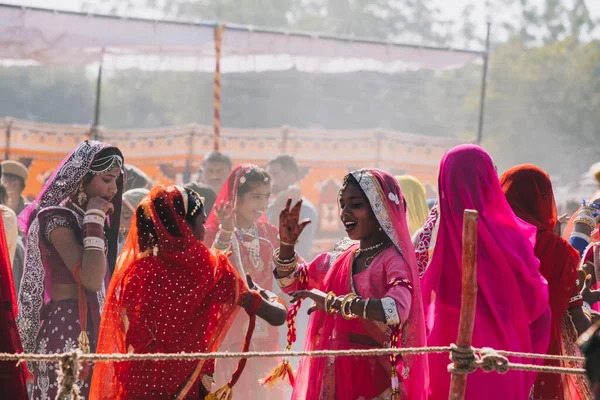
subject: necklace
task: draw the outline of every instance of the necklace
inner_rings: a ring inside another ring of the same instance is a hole
[[[365,264],[367,267],[373,262],[376,257],[389,247],[390,247],[392,243],[390,242],[388,242],[385,246],[371,256],[369,257],[365,260]]]
[[[366,248],[360,248],[355,252],[355,256],[356,258],[360,256],[360,254],[370,251],[378,249],[383,246],[384,246],[385,242],[382,242]]]

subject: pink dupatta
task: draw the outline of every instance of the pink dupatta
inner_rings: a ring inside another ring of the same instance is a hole
[[[426,320],[433,321],[427,340],[429,346],[446,346],[456,341],[461,300],[461,278],[463,213],[466,208],[479,211],[477,254],[477,281],[478,287],[473,346],[523,352],[545,353],[548,345],[551,317],[548,301],[547,283],[539,272],[539,261],[534,254],[536,228],[515,216],[502,191],[491,157],[480,147],[473,145],[461,145],[448,152],[441,161],[439,180],[439,231],[431,262],[422,279],[423,302],[434,315]],[[479,371],[469,375],[467,383],[466,399],[527,399],[536,377],[535,373],[511,371],[503,375]],[[448,399],[450,376],[446,368],[449,363],[447,354],[429,355],[431,377],[436,377],[431,388],[430,399]],[[510,357],[512,362],[528,362],[532,361]]]
[[[390,378],[391,366],[387,357],[374,357],[302,358],[294,390],[293,399],[313,400],[320,399],[354,400],[358,398],[375,399],[391,387]],[[404,347],[425,346],[425,326],[420,291],[419,275],[408,229],[401,190],[395,178],[386,172],[373,169],[352,172],[366,196],[379,223],[407,264],[409,279],[413,286],[411,307],[407,321],[403,325],[401,342]],[[389,340],[384,325],[366,319],[345,320],[338,315],[332,316],[318,310],[311,315],[305,341],[305,350],[342,350],[362,348],[384,347]],[[399,365],[403,381],[403,389],[408,399],[425,399],[427,395],[428,377],[426,356],[406,356]],[[325,292],[334,291],[338,296],[354,291],[351,281],[354,253],[359,247],[355,244],[338,257],[318,287]],[[367,337],[374,341],[373,345],[360,346],[350,340],[351,336]]]

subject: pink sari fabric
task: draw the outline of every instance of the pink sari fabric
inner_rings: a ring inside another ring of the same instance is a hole
[[[431,262],[421,280],[423,301],[429,314],[427,320],[432,321],[427,339],[428,346],[446,346],[455,342],[457,337],[461,299],[462,231],[464,209],[473,209],[479,212],[477,240],[477,281],[478,287],[473,346],[522,352],[545,353],[548,345],[551,317],[548,301],[547,282],[539,272],[539,261],[534,254],[536,228],[516,217],[502,191],[491,157],[480,147],[473,145],[461,145],[448,152],[441,161],[439,180],[439,231]],[[528,399],[537,374],[513,371],[503,375],[478,371],[468,376],[466,399]],[[447,370],[449,360],[446,354],[429,355],[431,377],[435,379],[430,391],[430,399],[448,399],[450,376]],[[533,360],[510,357],[511,362],[532,362]]]
[[[365,298],[379,299],[386,297],[394,298],[403,327],[402,346],[425,346],[425,328],[421,298],[419,278],[403,205],[403,197],[397,182],[390,174],[379,170],[370,169],[353,172],[354,176],[367,196],[377,219],[394,244],[375,259],[368,270],[352,276],[352,265],[358,245],[354,243],[334,261],[331,254],[322,254],[311,263],[299,267],[308,269],[308,289],[317,288],[325,292],[332,291],[338,295],[343,295],[353,291]],[[390,375],[391,367],[388,357],[339,357],[335,358],[303,358],[300,363],[292,398],[298,400],[334,399],[344,400],[389,398],[391,387]],[[361,318],[346,320],[338,315],[329,315],[322,311],[317,311],[311,315],[305,341],[305,350],[336,350],[380,348],[389,343],[389,328],[384,324]],[[403,373],[401,388],[404,399],[426,399],[428,385],[427,360],[425,356],[405,357],[399,369]],[[413,292],[401,286],[386,289],[387,283],[394,278],[408,278],[413,284]],[[297,289],[297,282],[283,290],[290,292]]]

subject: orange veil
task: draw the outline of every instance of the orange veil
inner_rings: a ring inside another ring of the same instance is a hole
[[[132,220],[131,229],[108,290],[100,328],[97,353],[164,353],[217,351],[248,290],[244,281],[231,266],[224,254],[215,254],[195,238],[185,219],[189,191],[175,187],[158,186],[143,199]],[[192,386],[185,398],[197,398],[210,391],[204,378],[210,379],[214,370],[214,360],[193,361],[153,361],[96,362],[90,394],[90,399],[148,399],[173,398],[185,386]],[[192,378],[200,369],[203,379]]]

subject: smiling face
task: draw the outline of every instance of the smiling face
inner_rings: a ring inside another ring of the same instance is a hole
[[[88,199],[95,197],[100,197],[107,201],[111,201],[118,192],[117,181],[122,173],[119,167],[115,167],[102,174],[93,175],[92,179],[83,186],[84,191]]]
[[[367,238],[377,236],[379,229],[379,224],[372,210],[369,202],[367,198],[356,182],[350,181],[341,192],[340,201],[341,220],[344,225],[349,238],[353,240],[363,240]]]
[[[271,193],[271,186],[270,182],[261,182],[257,183],[246,183],[251,186],[249,190],[237,198],[236,210],[236,214],[238,225],[242,226],[247,225],[258,220],[266,211]]]

